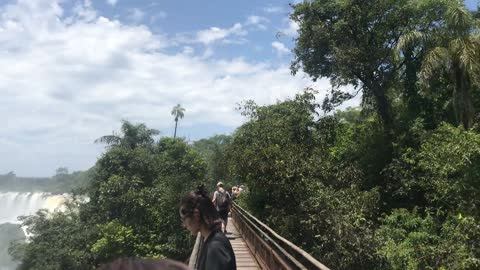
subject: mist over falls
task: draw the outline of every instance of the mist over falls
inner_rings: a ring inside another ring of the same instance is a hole
[[[0,192],[0,270],[11,270],[15,269],[16,264],[12,262],[9,254],[8,253],[8,247],[12,241],[25,240],[25,228],[22,228],[19,220],[18,219],[19,216],[31,215],[41,209],[46,209],[50,211],[62,210],[62,206],[68,199],[68,195],[54,195],[44,192]]]
[[[23,215],[28,215],[33,214],[40,209],[48,209],[49,211],[53,211],[63,204],[67,200],[67,195],[53,195],[49,193],[38,192],[28,192],[24,193],[16,192],[6,192],[4,193],[0,193],[0,205],[3,205],[0,209],[0,224],[7,223],[19,223],[17,217]]]

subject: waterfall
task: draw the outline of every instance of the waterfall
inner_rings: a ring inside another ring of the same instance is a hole
[[[25,228],[20,228],[20,221],[16,218],[19,216],[34,215],[39,209],[46,209],[52,212],[55,211],[64,211],[64,203],[71,197],[67,194],[59,195],[54,195],[49,193],[39,192],[0,192],[0,270],[11,270],[15,269],[16,264],[11,261],[7,251],[9,245],[11,241],[25,239]]]
[[[13,223],[15,224],[20,223],[17,218],[18,216],[35,214],[40,209],[48,209],[49,211],[62,210],[63,203],[67,201],[68,195],[54,195],[47,193],[27,192],[29,193],[9,192],[0,193],[0,224],[7,223]]]

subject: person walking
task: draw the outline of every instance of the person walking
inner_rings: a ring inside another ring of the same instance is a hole
[[[229,193],[224,189],[224,186],[222,182],[218,182],[217,185],[217,189],[214,193],[212,200],[212,201],[216,208],[222,221],[222,230],[225,234],[227,233],[228,215],[229,212],[231,207],[231,197]]]
[[[232,195],[231,193],[232,197],[232,201],[233,201],[237,198],[239,193],[238,192],[238,188],[235,186],[233,186],[232,189]]]
[[[204,186],[200,186],[196,191],[192,191],[185,195],[181,202],[180,211],[180,216],[183,226],[194,235],[197,235],[199,231],[204,239],[204,242],[201,248],[196,270],[236,270],[236,258],[231,244],[227,237],[220,231],[222,222],[215,207],[204,188]]]

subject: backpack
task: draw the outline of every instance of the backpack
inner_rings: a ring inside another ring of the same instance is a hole
[[[229,208],[230,204],[230,197],[227,191],[223,191],[225,192],[218,192],[217,203],[219,209],[224,210]]]

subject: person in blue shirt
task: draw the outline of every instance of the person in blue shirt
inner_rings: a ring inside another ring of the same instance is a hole
[[[196,269],[201,270],[236,270],[236,260],[231,243],[228,239],[221,231],[222,221],[213,203],[205,190],[204,186],[200,186],[196,191],[192,191],[185,195],[181,202],[180,211],[180,216],[183,226],[195,236],[200,232],[204,240],[198,260]]]

